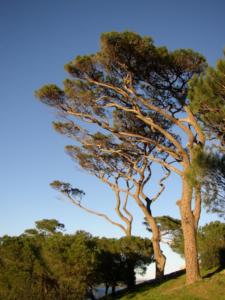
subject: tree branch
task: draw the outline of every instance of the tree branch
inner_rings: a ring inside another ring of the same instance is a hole
[[[152,156],[145,156],[149,159],[157,163],[158,163],[163,166],[172,171],[176,173],[180,176],[183,176],[183,172],[182,172],[178,169],[176,167],[172,166],[168,163],[164,161],[163,161],[160,159],[158,159]]]
[[[85,207],[82,205],[81,205],[80,201],[78,201],[70,196],[68,193],[62,192],[65,196],[67,196],[70,201],[75,205],[81,209],[89,213],[103,218],[112,224],[118,227],[123,230],[126,235],[126,228],[122,225],[121,224],[114,221],[105,214]]]
[[[159,193],[154,194],[156,195],[152,197],[151,200],[153,202],[157,200],[165,189],[165,185],[162,183],[170,176],[171,172],[170,170],[166,169],[167,171],[164,177],[160,179],[159,183],[158,183],[161,188],[160,189],[158,192]]]

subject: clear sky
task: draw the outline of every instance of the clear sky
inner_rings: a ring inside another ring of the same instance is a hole
[[[49,183],[55,179],[67,181],[86,191],[85,203],[111,213],[113,201],[113,196],[108,188],[99,183],[97,179],[93,178],[78,170],[64,152],[64,147],[69,141],[53,131],[51,124],[55,117],[53,112],[34,98],[34,91],[46,83],[56,83],[60,85],[66,74],[63,68],[65,64],[79,54],[89,54],[98,50],[99,44],[99,37],[102,32],[130,30],[146,35],[152,36],[155,41],[156,45],[166,45],[169,49],[182,48],[192,48],[206,56],[209,64],[214,65],[217,59],[222,56],[222,51],[225,45],[225,0],[191,0],[187,1],[181,0],[160,1],[146,0],[92,0],[0,0],[0,60],[1,114],[0,123],[1,129],[0,170],[0,234],[20,234],[27,228],[34,227],[34,221],[45,218],[55,218],[66,225],[69,232],[73,232],[79,229],[83,229],[96,235],[121,236],[121,232],[116,228],[94,216],[87,215],[60,198],[58,194],[50,188]],[[160,201],[159,206],[154,208],[155,214],[170,214],[177,217],[178,210],[174,203],[179,197],[180,187],[176,177],[172,177],[169,182],[168,189]],[[138,219],[133,230],[135,234],[146,235],[145,229],[141,224],[142,216],[136,206],[130,205]],[[203,214],[201,225],[214,217]],[[173,264],[179,265],[180,261],[174,256]]]

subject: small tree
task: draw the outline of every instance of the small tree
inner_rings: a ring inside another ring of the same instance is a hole
[[[50,235],[56,233],[58,233],[64,230],[65,227],[64,224],[61,223],[55,219],[42,219],[44,220],[37,221],[35,222],[36,226],[36,230],[37,229],[39,233],[46,235]]]
[[[143,275],[146,271],[146,267],[153,261],[153,252],[152,243],[147,239],[142,239],[138,237],[125,237],[121,238],[118,242],[118,247],[121,254],[121,259],[123,267],[122,270],[122,274],[123,282],[127,285],[128,289],[133,289],[135,285],[136,280],[136,276],[135,271],[138,273]]]
[[[99,262],[100,260],[99,268],[97,272],[100,276],[100,283],[105,283],[105,295],[107,296],[109,287],[112,286],[112,294],[114,294],[116,286],[120,283],[127,285],[128,289],[133,289],[135,285],[136,277],[136,272],[143,275],[146,271],[146,267],[153,261],[153,251],[152,244],[150,240],[132,236],[133,237],[123,237],[119,239],[109,239],[107,238],[97,239],[98,248],[100,251]]]
[[[105,286],[105,296],[107,297],[109,290],[110,286],[112,290],[112,292],[113,296],[114,295],[116,288],[116,286],[120,283],[122,283],[122,267],[120,253],[118,250],[117,244],[117,240],[115,239],[101,238],[97,238],[98,251],[99,258],[99,262],[97,271],[99,275],[99,284],[104,284]]]

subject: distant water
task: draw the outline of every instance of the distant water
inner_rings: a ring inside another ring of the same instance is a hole
[[[103,286],[99,286],[101,287],[96,288],[94,292],[95,297],[98,299],[103,296],[105,295],[105,287]],[[116,291],[118,291],[124,288],[125,287],[121,287],[117,286],[116,289]],[[112,293],[111,292],[111,288],[109,288],[108,294]],[[86,299],[89,300],[89,299],[90,298]]]
[[[105,288],[104,287],[100,287],[96,289],[95,293],[94,293],[97,298],[99,298],[103,296],[104,296],[105,292]],[[111,290],[109,290],[109,293],[111,293]]]
[[[96,288],[94,294],[97,299],[98,299],[103,296],[105,295],[105,287],[103,286],[99,286],[101,287]],[[116,287],[116,291],[117,291],[121,290],[125,288],[125,286],[118,286]],[[144,281],[142,280],[138,280],[137,279],[136,284],[138,284],[142,282]],[[111,288],[109,288],[108,294],[112,293],[111,292]]]

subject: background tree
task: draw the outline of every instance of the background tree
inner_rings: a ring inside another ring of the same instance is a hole
[[[198,236],[199,251],[200,255],[201,265],[205,270],[210,269],[214,267],[223,268],[225,267],[225,224],[218,221],[216,221],[205,225],[199,229]]]
[[[205,138],[196,118],[190,109],[187,97],[188,88],[187,84],[194,74],[199,74],[205,69],[205,59],[200,55],[190,50],[182,49],[170,52],[164,47],[156,47],[151,38],[143,37],[131,32],[113,33],[102,34],[100,52],[89,56],[79,56],[73,61],[66,65],[66,69],[73,78],[64,81],[64,90],[54,85],[49,85],[40,89],[36,94],[41,101],[55,108],[73,122],[74,118],[93,124],[93,130],[98,127],[111,133],[119,139],[129,138],[129,142],[136,144],[141,141],[149,145],[155,145],[158,151],[167,155],[167,161],[151,155],[147,158],[158,163],[179,175],[182,181],[182,198],[177,203],[180,209],[183,233],[187,276],[187,283],[192,283],[200,278],[199,273],[196,236],[201,204],[201,187],[193,187],[187,179],[186,174],[191,169],[192,159],[197,149],[200,153],[204,148]],[[130,122],[137,124],[142,121],[146,129],[139,132],[134,131],[135,126],[129,126]],[[165,137],[166,143],[154,137],[154,133]],[[192,197],[195,191],[195,208],[192,212]],[[171,165],[171,161],[175,161],[175,165]],[[146,135],[152,135],[152,139]]]
[[[88,295],[93,297],[93,290],[98,281],[98,275],[96,271],[98,264],[98,255],[97,246],[92,236],[88,233],[81,231],[79,231],[72,235],[55,235],[50,237],[43,246],[43,255],[45,256],[49,266],[56,278],[59,286],[59,299],[85,299]]]
[[[203,201],[207,212],[219,214],[218,215],[223,218],[225,217],[225,156],[217,152],[212,151],[211,154],[205,154],[200,156],[197,163],[198,167],[196,168],[201,176],[201,181],[203,188]]]
[[[191,107],[194,112],[197,113],[202,122],[204,123],[205,129],[211,137],[213,136],[217,138],[220,142],[224,150],[225,144],[225,58],[218,60],[215,68],[209,67],[207,68],[206,72],[199,77],[195,77],[189,82],[190,87],[188,96],[191,101]]]
[[[42,250],[41,243],[37,236],[33,237],[24,235],[17,237],[11,237],[5,236],[0,239],[0,254],[1,258],[0,271],[0,298],[8,300],[15,299],[21,300],[26,299],[56,299],[58,295],[57,290],[57,282],[52,273],[49,269],[42,255]]]
[[[197,237],[199,248],[199,255],[202,268],[206,270],[217,267],[218,268],[224,268],[225,264],[225,224],[218,221],[214,221],[199,228],[198,233],[198,239]],[[179,226],[171,230],[171,241],[169,244],[173,250],[182,256],[184,256],[184,249],[182,231],[179,232]]]
[[[198,116],[202,123],[205,132],[206,132],[209,139],[216,139],[214,146],[223,153],[214,153],[214,157],[211,155],[210,159],[204,160],[205,164],[204,169],[204,178],[205,180],[204,185],[209,196],[205,198],[205,204],[208,211],[217,213],[221,216],[224,216],[225,208],[224,194],[225,186],[224,162],[225,160],[224,154],[225,144],[225,58],[218,60],[215,68],[209,67],[206,70],[200,77],[194,76],[192,80],[189,83],[189,91],[188,96],[191,102],[191,108]],[[207,166],[209,170],[205,170]]]
[[[63,231],[65,227],[64,224],[60,223],[57,220],[53,219],[42,219],[44,220],[36,221],[35,223],[36,225],[36,229],[40,234],[49,235],[61,232]]]
[[[98,272],[100,276],[100,282],[105,284],[105,293],[107,296],[109,287],[112,287],[112,294],[114,294],[116,286],[120,283],[121,284],[126,285],[128,289],[133,289],[135,285],[137,273],[143,275],[146,271],[148,265],[153,262],[153,253],[152,244],[150,240],[132,236],[133,237],[123,237],[119,239],[111,239],[105,238],[97,239],[98,249],[100,249],[100,256],[99,260],[100,262]]]
[[[101,284],[104,283],[107,291],[110,285],[114,291],[119,282],[131,288],[135,283],[135,272],[144,273],[148,264],[152,262],[153,258],[152,244],[150,240],[137,237],[129,237],[118,239],[112,239],[93,237],[88,233],[83,231],[79,231],[74,234],[55,233],[49,232],[44,234],[36,230],[32,235],[30,230],[26,230],[25,233],[18,237],[11,237],[5,236],[0,239],[0,299],[8,300],[17,299],[45,299],[43,300],[83,299],[90,298],[95,299],[93,291]],[[45,218],[44,223],[48,225],[54,222]],[[38,224],[43,223],[42,220],[35,223]],[[62,224],[57,221],[53,224]]]
[[[112,295],[114,295],[116,290],[117,285],[122,283],[122,270],[121,255],[119,251],[118,250],[117,240],[115,239],[101,238],[97,238],[97,242],[99,251],[99,262],[97,271],[99,275],[99,283],[104,284],[105,288],[105,296],[107,296],[109,291],[110,286],[111,287]]]
[[[137,237],[124,237],[119,239],[118,244],[119,250],[121,253],[121,259],[123,267],[122,270],[122,274],[123,282],[127,285],[128,289],[133,289],[135,285],[136,280],[136,276],[135,271],[142,275],[146,272],[146,268],[153,260],[153,253],[152,244],[148,239],[144,239]]]
[[[173,218],[169,216],[158,216],[160,217],[156,217],[156,221],[160,229],[161,238],[162,242],[163,242],[169,245],[172,249],[173,250],[178,253],[182,256],[184,256],[184,246],[183,235],[182,231],[181,222],[179,219]],[[147,230],[151,232],[151,229],[146,221],[143,222]]]

